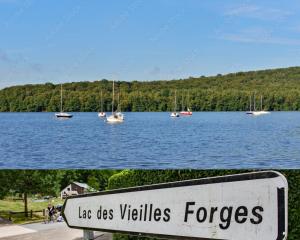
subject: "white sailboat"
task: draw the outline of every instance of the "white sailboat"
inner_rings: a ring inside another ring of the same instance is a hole
[[[103,94],[101,90],[101,112],[98,113],[98,117],[102,118],[106,117],[106,114],[103,110]]]
[[[113,82],[113,89],[112,106],[112,114],[106,118],[107,122],[110,123],[122,123],[124,120],[124,115],[120,112],[122,111],[118,111],[114,112],[114,79]]]
[[[63,112],[63,101],[62,90],[63,92],[62,87],[62,83],[61,85],[61,94],[60,109],[60,113],[57,113],[55,114],[56,118],[63,119],[68,119],[73,117],[73,115],[65,112]]]
[[[251,95],[250,98],[250,111],[246,112],[246,114],[255,115],[253,116],[258,116],[267,114],[271,114],[269,113],[271,112],[263,110],[263,99],[262,94],[260,100],[261,105],[260,107],[260,111],[258,111],[256,110],[255,95],[254,96],[254,100],[253,102],[254,108],[252,112],[251,105]]]
[[[255,113],[253,114],[257,116],[260,115],[271,114],[269,113],[271,112],[263,110],[263,97],[261,94],[260,102],[261,104],[260,111],[253,112]]]
[[[175,89],[175,93],[174,106],[174,110],[170,115],[172,118],[177,117],[179,117],[179,115],[176,110],[177,110],[177,106],[176,95],[176,91]]]

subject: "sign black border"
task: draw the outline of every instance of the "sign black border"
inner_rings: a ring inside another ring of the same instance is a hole
[[[88,228],[84,227],[70,226],[64,213],[65,207],[69,199],[89,197],[102,195],[115,194],[129,192],[134,192],[167,188],[181,187],[185,186],[202,185],[230,182],[244,181],[248,180],[265,179],[275,178],[283,175],[278,172],[274,171],[262,171],[260,172],[256,172],[222,176],[212,177],[206,178],[172,182],[157,184],[118,189],[80,195],[67,197],[63,205],[62,210],[62,215],[65,221],[69,228],[94,231],[100,231],[112,233],[120,233],[139,236],[145,236],[162,238],[183,239],[187,239],[194,240],[192,239],[205,240],[225,240],[223,239],[218,239],[200,238],[183,236],[158,234],[136,232],[126,231],[122,231],[106,229],[98,228]],[[280,195],[278,198],[278,235],[276,240],[284,240],[288,233],[284,231],[287,229],[287,223],[285,220],[285,192],[281,188]]]

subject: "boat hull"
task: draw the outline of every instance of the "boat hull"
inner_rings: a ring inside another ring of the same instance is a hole
[[[253,112],[253,115],[258,116],[263,115],[270,114],[270,112],[266,111],[260,111],[256,112]]]
[[[117,114],[110,115],[110,116],[106,118],[106,121],[109,123],[120,123],[124,122],[124,115],[121,113],[115,113]]]
[[[104,112],[100,112],[99,114],[98,112],[98,117],[102,118],[106,117],[106,113]]]
[[[61,119],[69,119],[73,117],[73,115],[72,114],[64,113],[57,113],[55,114],[56,118]]]
[[[246,114],[250,115],[257,116],[269,114],[271,113],[267,111],[252,111],[250,112],[246,112]]]
[[[187,111],[184,111],[180,112],[180,115],[187,116],[191,116],[192,114],[192,112]]]
[[[179,117],[179,114],[176,112],[172,112],[170,115],[170,117],[174,118]]]

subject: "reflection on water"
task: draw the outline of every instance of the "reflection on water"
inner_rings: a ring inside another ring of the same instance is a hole
[[[126,113],[126,121],[121,124],[108,124],[97,117],[97,113],[74,113],[73,119],[64,121],[56,120],[53,113],[0,113],[0,168],[140,168],[294,168],[300,168],[300,112],[278,112],[258,117],[248,116],[241,112],[202,112],[196,113],[191,117],[170,118],[168,113]]]

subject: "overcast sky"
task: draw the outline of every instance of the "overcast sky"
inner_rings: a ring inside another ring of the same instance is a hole
[[[54,83],[103,79],[142,80],[174,79],[192,76],[211,75],[231,72],[300,65],[300,1],[284,1],[182,0],[122,0],[104,1],[92,0],[88,1],[70,0],[51,1],[25,0],[0,0],[0,88],[13,85],[50,82]]]

